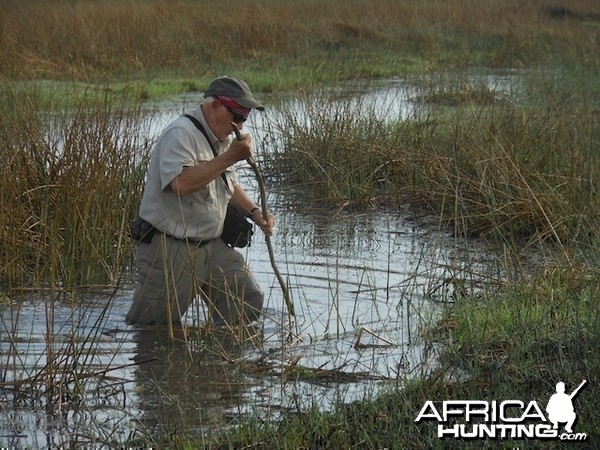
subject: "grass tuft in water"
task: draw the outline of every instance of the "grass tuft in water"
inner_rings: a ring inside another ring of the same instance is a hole
[[[4,97],[0,107],[0,184],[0,234],[1,250],[0,281],[18,287],[48,285],[66,287],[76,285],[115,284],[122,268],[129,264],[132,254],[127,232],[138,205],[145,165],[151,143],[140,132],[140,108],[113,97],[89,104],[83,98],[74,110],[55,110],[52,98],[42,101],[33,94],[28,95],[19,90],[11,91],[5,84]]]
[[[446,94],[442,98],[423,82],[419,88],[419,99],[428,99],[424,103],[417,101],[415,118],[385,117],[372,106],[362,105],[350,88],[346,92],[313,91],[306,94],[310,105],[305,111],[283,111],[276,128],[283,133],[269,161],[271,173],[286,174],[282,184],[319,205],[334,208],[362,209],[376,205],[403,204],[425,211],[432,211],[457,234],[470,236],[493,235],[507,242],[512,238],[569,244],[578,242],[588,245],[597,235],[600,213],[598,183],[600,179],[600,158],[595,149],[600,141],[598,118],[593,105],[576,96],[560,103],[543,97],[542,92],[533,89],[527,92],[529,100],[509,99],[491,100],[489,89],[475,95],[470,87],[457,91],[454,85],[438,87],[437,91],[453,92],[451,103]],[[297,116],[307,117],[306,121],[299,122]]]

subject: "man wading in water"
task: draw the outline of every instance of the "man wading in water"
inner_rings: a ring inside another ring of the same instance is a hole
[[[138,218],[132,228],[132,236],[137,240],[136,259],[138,278],[132,304],[126,318],[127,323],[143,325],[178,323],[189,307],[195,296],[201,293],[208,305],[214,323],[234,325],[255,321],[260,317],[264,295],[246,264],[242,255],[220,238],[229,201],[233,200],[268,236],[272,235],[276,220],[270,213],[265,221],[260,209],[237,182],[233,165],[253,156],[253,137],[247,134],[239,141],[233,138],[234,125],[241,129],[252,108],[263,111],[264,107],[254,99],[246,83],[232,77],[219,77],[211,82],[204,95],[204,102],[187,116],[181,116],[168,125],[159,138],[153,150]]]

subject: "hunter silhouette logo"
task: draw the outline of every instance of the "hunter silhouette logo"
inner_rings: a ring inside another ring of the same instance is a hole
[[[436,421],[438,426],[437,433],[440,439],[454,438],[460,439],[536,439],[570,441],[586,441],[587,433],[573,433],[573,426],[577,417],[572,401],[580,392],[586,383],[585,379],[569,395],[565,391],[565,383],[561,381],[556,384],[556,391],[550,398],[544,411],[535,400],[524,402],[520,400],[489,401],[477,400],[448,400],[441,402],[426,401],[415,420],[416,424],[425,421]],[[564,423],[564,433],[559,429]]]
[[[559,422],[566,422],[565,431],[568,433],[572,433],[572,427],[576,419],[576,414],[573,407],[572,400],[579,392],[586,382],[584,379],[581,384],[569,395],[565,393],[565,384],[562,382],[557,383],[556,388],[556,393],[552,395],[546,408],[549,420],[553,423],[553,429],[558,429]]]

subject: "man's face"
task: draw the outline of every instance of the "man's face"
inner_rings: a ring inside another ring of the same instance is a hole
[[[242,130],[245,119],[244,116],[236,112],[217,99],[216,98],[212,105],[213,119],[211,124],[210,122],[211,129],[220,142],[226,140],[229,135],[234,132],[234,126],[232,122],[236,124],[238,129]]]

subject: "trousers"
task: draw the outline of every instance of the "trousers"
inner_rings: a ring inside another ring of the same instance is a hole
[[[168,322],[179,323],[195,298],[199,295],[206,302],[209,318],[215,325],[235,325],[251,323],[261,316],[264,299],[264,294],[248,267],[242,254],[229,246],[219,238],[213,239],[200,245],[196,243],[174,239],[160,233],[155,233],[150,243],[139,243],[136,249],[137,282],[131,306],[126,316],[126,323],[137,325],[162,325]]]

